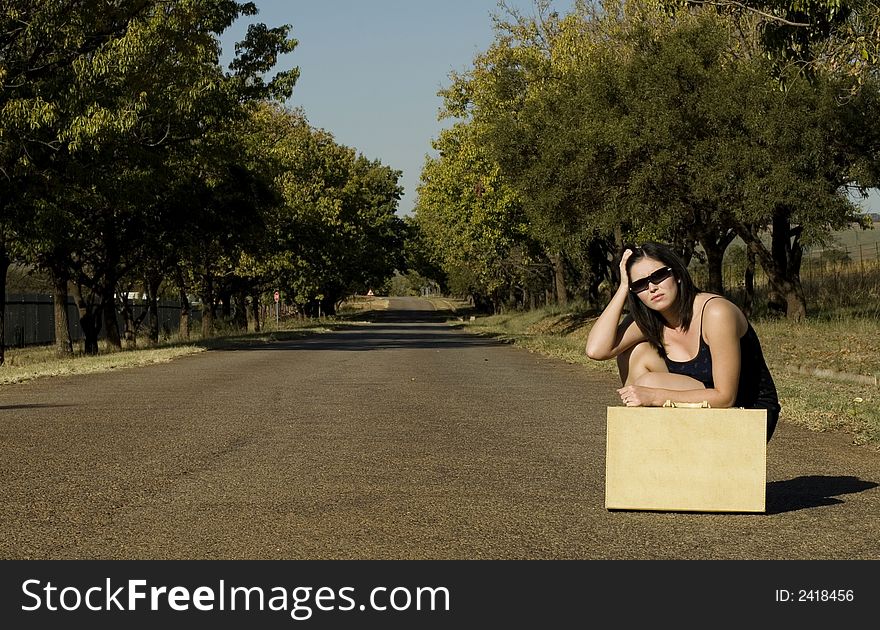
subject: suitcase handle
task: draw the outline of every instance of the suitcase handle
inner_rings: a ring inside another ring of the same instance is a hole
[[[671,400],[666,400],[663,405],[664,408],[710,408],[708,401],[696,402],[675,402]]]

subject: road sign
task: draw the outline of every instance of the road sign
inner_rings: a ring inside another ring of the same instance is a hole
[[[278,301],[279,303],[280,295],[279,291],[275,291],[274,294],[274,300],[277,304]]]

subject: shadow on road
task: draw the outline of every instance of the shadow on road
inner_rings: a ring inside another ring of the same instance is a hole
[[[814,507],[826,506],[843,503],[842,499],[834,498],[839,495],[852,494],[875,488],[880,484],[850,476],[822,476],[814,475],[797,477],[793,479],[768,483],[766,500],[767,514],[776,514]]]
[[[241,339],[232,341],[219,339],[210,349],[223,351],[304,350],[359,351],[393,349],[407,349],[479,347],[505,345],[501,342],[490,337],[461,332],[456,324],[463,317],[450,310],[394,309],[347,313],[339,317],[341,324],[327,323],[332,333],[312,334],[295,331],[290,332],[291,338],[284,338],[288,333],[279,333],[282,338],[270,341]]]
[[[215,349],[223,351],[311,350],[354,351],[367,351],[399,348],[404,349],[482,347],[504,345],[500,342],[486,337],[457,332],[444,324],[425,325],[405,323],[393,324],[377,324],[349,325],[325,334],[307,336],[296,339],[223,345]]]
[[[33,404],[18,404],[0,405],[0,411],[7,410],[36,409],[48,408],[69,407],[75,405],[63,404],[53,404],[35,403]]]
[[[372,310],[354,314],[347,314],[345,318],[374,323],[433,323],[438,324],[457,319],[463,315],[447,310],[424,310],[411,309],[407,310]]]

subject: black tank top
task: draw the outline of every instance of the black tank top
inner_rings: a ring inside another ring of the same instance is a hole
[[[733,406],[746,408],[767,409],[774,415],[778,416],[780,409],[776,387],[765,361],[759,339],[749,322],[747,330],[740,340],[741,358],[740,375],[736,399]],[[714,388],[714,382],[710,349],[702,334],[702,321],[706,303],[719,296],[707,298],[700,315],[700,345],[696,356],[688,361],[675,361],[663,356],[670,373],[682,374],[700,381],[707,388]]]

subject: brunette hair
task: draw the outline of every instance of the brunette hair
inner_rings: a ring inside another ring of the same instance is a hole
[[[648,242],[638,247],[628,247],[633,253],[627,261],[626,268],[627,276],[631,280],[630,271],[635,262],[644,258],[656,260],[671,268],[675,279],[679,284],[678,297],[674,306],[680,319],[683,330],[687,331],[692,320],[694,299],[700,290],[694,283],[683,261],[669,246],[654,242]],[[662,334],[665,323],[664,318],[657,312],[647,307],[636,294],[629,292],[627,299],[629,311],[637,325],[647,339],[658,351],[661,357],[666,357]]]

